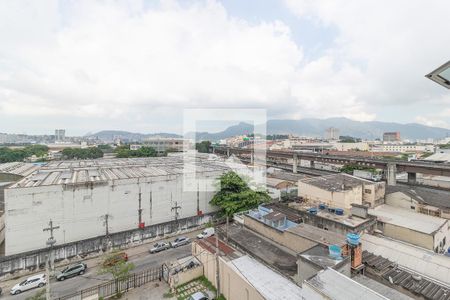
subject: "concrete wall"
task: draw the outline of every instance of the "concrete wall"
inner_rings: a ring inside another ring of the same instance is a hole
[[[175,287],[189,282],[203,275],[204,274],[203,270],[203,266],[199,266],[197,267],[183,271],[169,277],[169,282],[168,282],[170,287]]]
[[[315,186],[299,181],[298,186],[298,195],[308,200],[313,203],[317,204],[324,203],[329,206],[347,209],[351,209],[351,203],[362,204],[362,185],[354,188],[350,190],[340,191],[334,192],[319,188]]]
[[[211,221],[211,215],[205,215],[203,216],[187,218],[176,221],[172,221],[146,227],[142,230],[138,229],[111,234],[109,240],[104,236],[94,238],[70,243],[63,245],[57,244],[54,249],[55,255],[55,262],[59,262],[68,259],[78,261],[87,256],[94,256],[99,254],[106,249],[107,245],[120,248],[125,248],[145,242],[150,242],[161,236],[174,234],[198,227]],[[42,249],[10,256],[0,257],[0,277],[4,277],[9,274],[15,274],[21,271],[33,271],[40,268],[44,268],[48,249]]]
[[[244,216],[244,225],[254,231],[296,252],[299,253],[309,249],[317,244],[317,243],[301,237],[292,233],[288,231],[281,231],[274,228],[268,225],[248,216]]]
[[[183,175],[171,175],[158,177],[115,180],[105,184],[93,185],[71,186],[55,185],[25,188],[5,189],[5,251],[6,255],[10,255],[42,248],[49,236],[49,232],[43,232],[43,228],[48,227],[48,223],[51,218],[55,226],[61,227],[53,233],[58,243],[68,243],[103,235],[106,231],[104,220],[106,213],[110,216],[108,220],[109,233],[119,232],[138,228],[139,218],[139,198],[141,198],[142,220],[147,226],[172,221],[175,217],[175,213],[172,209],[176,204],[181,207],[178,211],[178,218],[185,218],[197,215],[197,205],[204,214],[214,211],[213,207],[208,204],[214,192],[192,192],[183,190]],[[202,178],[217,178],[221,173],[216,171],[197,175]],[[204,182],[205,186],[203,190],[208,190]]]
[[[219,264],[221,289],[220,292],[224,295],[227,300],[265,300],[252,285],[234,268],[230,262],[228,262],[223,258],[219,256]],[[204,276],[215,286],[217,286],[216,279],[216,260],[214,255],[201,247],[198,243],[192,243],[192,254],[198,258],[202,263],[204,268]]]
[[[418,246],[435,251],[434,250],[434,244],[433,235],[429,235],[415,231],[411,230],[407,228],[384,223],[383,234],[389,237],[403,241]]]
[[[385,200],[386,204],[391,205],[397,207],[399,207],[410,210],[415,210],[418,203],[410,197],[405,194],[401,192],[394,192],[396,193],[391,193],[386,195]],[[414,209],[411,209],[411,207],[414,207]]]
[[[370,204],[371,207],[375,207],[384,203],[385,191],[385,183],[383,182],[380,182],[376,183],[364,183],[363,186],[363,202],[366,203]]]

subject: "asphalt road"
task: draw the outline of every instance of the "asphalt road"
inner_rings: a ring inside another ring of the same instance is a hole
[[[135,264],[134,272],[138,272],[149,268],[160,267],[165,262],[171,261],[191,254],[191,246],[190,244],[176,248],[172,248],[155,254],[151,254],[147,251],[152,245],[147,245],[139,246],[139,251],[134,250],[132,254],[125,250],[129,255],[129,261]],[[52,298],[58,298],[102,283],[112,279],[111,275],[108,274],[98,275],[98,266],[90,267],[84,275],[67,279],[64,281],[51,280]],[[24,300],[28,297],[32,296],[40,290],[39,288],[27,291],[17,295],[9,295],[10,288],[15,284],[24,280],[27,276],[18,279],[7,286],[2,286],[3,290],[3,294],[0,299],[5,299]]]

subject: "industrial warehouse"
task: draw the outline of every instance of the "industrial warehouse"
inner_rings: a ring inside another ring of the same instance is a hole
[[[185,190],[182,179],[187,175],[192,178],[213,180],[230,169],[224,162],[197,155],[186,164],[182,156],[174,155],[168,157],[89,160],[77,161],[56,161],[37,167],[19,163],[0,167],[0,173],[7,174],[21,175],[20,170],[24,170],[24,177],[8,185],[4,190],[4,230],[5,234],[4,243],[5,256],[45,248],[49,233],[43,231],[52,220],[54,226],[60,227],[52,233],[59,244],[63,244],[167,222],[211,213],[215,210],[209,203],[214,193],[208,185],[207,180],[197,180],[194,189]]]

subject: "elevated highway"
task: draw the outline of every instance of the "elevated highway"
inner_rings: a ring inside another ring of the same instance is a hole
[[[396,184],[395,174],[398,172],[404,172],[408,173],[408,182],[415,183],[417,173],[450,177],[450,164],[427,162],[410,162],[402,160],[390,159],[371,158],[351,156],[341,156],[316,153],[293,151],[282,151],[266,150],[268,151],[258,150],[223,147],[215,147],[212,152],[229,156],[233,154],[239,157],[249,158],[251,161],[265,158],[270,163],[276,162],[284,164],[291,163],[293,172],[296,173],[299,166],[299,161],[302,160],[310,161],[312,167],[317,162],[335,164],[351,164],[376,168],[385,170],[385,172],[388,184],[392,185]]]

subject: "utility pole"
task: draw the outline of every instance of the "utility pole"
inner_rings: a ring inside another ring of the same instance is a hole
[[[215,226],[216,245],[216,251],[215,255],[216,261],[216,287],[217,289],[216,294],[216,298],[219,298],[220,294],[220,281],[219,262],[219,242],[218,237],[217,226]]]
[[[176,201],[174,206],[170,209],[173,211],[175,211],[175,221],[177,228],[178,231],[178,215],[179,217],[178,209],[181,209],[181,206],[178,205],[177,201]],[[172,199],[172,195],[171,193],[171,197]]]
[[[141,188],[139,188],[139,198],[138,196],[139,206],[138,212],[139,226],[140,226],[142,222],[142,214],[141,199]]]
[[[49,246],[49,253],[47,257],[47,262],[46,277],[47,281],[46,288],[46,298],[47,300],[51,300],[50,276],[50,269],[54,270],[53,269],[54,262],[53,255],[53,247],[56,242],[54,238],[53,231],[60,228],[60,226],[53,226],[53,222],[50,218],[49,225],[49,227],[43,229],[44,232],[49,231],[50,231],[50,236],[46,243],[47,246]]]
[[[103,221],[103,225],[105,228],[105,233],[107,241],[107,249],[109,246],[110,241],[109,230],[109,219],[113,217],[112,216],[108,214],[105,214],[100,217]]]

